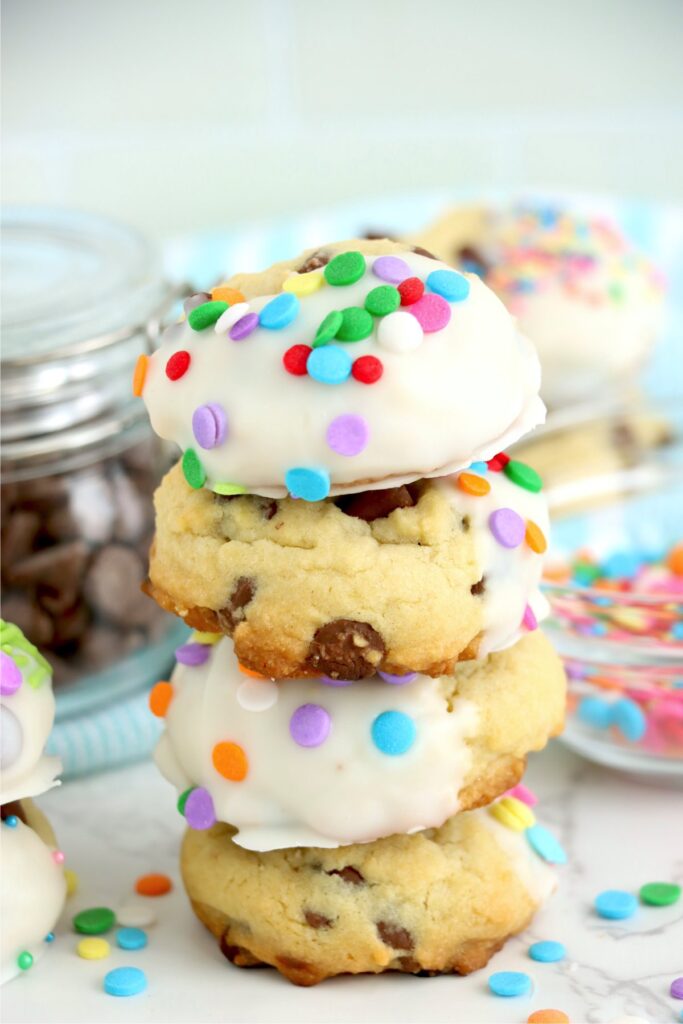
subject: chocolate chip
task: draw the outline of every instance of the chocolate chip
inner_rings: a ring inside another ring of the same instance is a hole
[[[183,303],[183,309],[186,315],[199,306],[207,302],[211,301],[211,295],[206,292],[198,292],[185,299]]]
[[[307,662],[312,668],[333,678],[359,679],[374,675],[386,650],[383,638],[369,623],[345,619],[339,619],[328,623],[318,629],[311,642]]]
[[[470,520],[469,516],[463,516],[461,524],[463,532],[469,532],[470,526]]]
[[[426,977],[430,972],[424,970],[418,961],[414,957],[406,956],[398,957],[398,962],[401,970],[407,973],[419,974]]]
[[[329,918],[322,914],[307,910],[304,913],[304,917],[307,924],[314,929],[323,929],[330,928],[334,922]]]
[[[20,587],[34,586],[40,584],[57,592],[69,591],[72,595],[70,601],[74,600],[82,578],[88,558],[89,548],[83,541],[73,541],[47,547],[33,554],[12,566],[5,575],[10,584]]]
[[[15,816],[25,824],[28,823],[27,822],[22,803],[20,800],[16,800],[0,805],[0,811],[1,819],[4,820],[11,816]]]
[[[376,922],[377,931],[382,941],[387,945],[395,949],[410,950],[414,949],[414,940],[410,932],[404,928],[394,923],[383,921]]]
[[[484,592],[486,588],[485,577],[483,577],[471,586],[470,591],[472,595],[480,595]]]
[[[313,270],[319,269],[328,264],[331,258],[331,254],[319,249],[308,258],[297,270],[298,274],[307,273]]]
[[[387,516],[396,509],[415,506],[416,502],[407,486],[365,491],[340,498],[335,502],[345,514],[370,522]]]
[[[341,869],[334,869],[325,873],[331,876],[338,876],[346,883],[354,885],[361,885],[365,883],[365,878],[359,870],[352,866],[346,866]]]
[[[239,623],[245,620],[246,614],[244,610],[253,598],[256,591],[256,585],[253,579],[248,577],[240,577],[235,583],[229,599],[229,603],[216,614],[222,631],[227,631],[232,633]]]
[[[228,937],[229,933],[227,931],[221,938],[219,944],[220,951],[229,962],[239,967],[247,967],[262,966],[263,962],[258,959],[248,950],[238,945],[230,943]]]
[[[19,593],[13,593],[2,597],[2,617],[7,621],[14,623],[23,632],[30,642],[41,648],[50,646],[54,636],[54,630],[51,618],[44,610],[40,608],[32,598]]]
[[[433,260],[437,260],[439,258],[428,250],[420,246],[414,246],[412,251],[416,254],[420,255]]]
[[[41,520],[37,512],[19,509],[7,517],[3,516],[3,531],[2,535],[3,565],[4,569],[28,557],[34,551],[34,543],[40,530]]]
[[[278,502],[273,499],[261,499],[260,506],[261,512],[264,518],[269,521],[277,514],[278,508]]]

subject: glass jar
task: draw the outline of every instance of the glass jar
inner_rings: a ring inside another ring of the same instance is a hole
[[[151,432],[143,404],[131,394],[131,379],[137,355],[150,347],[163,318],[180,294],[163,279],[157,257],[145,241],[128,229],[96,217],[70,212],[15,208],[3,213],[2,293],[1,476],[2,522],[2,617],[17,624],[52,662],[61,712],[85,697],[89,705],[155,680],[165,669],[183,628],[141,592],[153,530],[153,492],[169,462],[169,454]]]

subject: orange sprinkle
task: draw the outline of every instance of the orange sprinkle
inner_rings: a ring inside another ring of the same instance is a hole
[[[159,873],[151,873],[138,878],[135,884],[135,889],[138,894],[149,897],[155,897],[164,895],[171,891],[172,887],[172,881],[167,875]]]
[[[527,520],[526,525],[525,539],[527,544],[535,553],[542,554],[547,550],[547,540],[542,530],[536,523],[531,520]]]
[[[554,564],[547,564],[544,566],[543,573],[544,578],[550,581],[560,583],[568,581],[570,578],[570,572],[567,566],[563,564],[556,563]]]
[[[669,569],[677,576],[683,576],[683,543],[680,543],[673,546],[668,555],[666,563]]]
[[[483,496],[490,492],[490,483],[483,477],[473,473],[462,472],[457,479],[457,486],[464,492],[474,496]]]
[[[221,285],[212,289],[211,294],[212,301],[222,301],[227,302],[229,306],[245,302],[245,296],[238,290],[225,285]]]
[[[240,663],[238,663],[238,667],[240,672],[245,675],[251,678],[263,680],[266,680],[268,677],[248,668]]]
[[[149,695],[149,706],[152,713],[157,717],[161,718],[165,717],[173,697],[174,691],[172,684],[166,681],[160,681],[154,685]]]
[[[539,1009],[530,1014],[527,1020],[527,1024],[570,1024],[570,1018],[562,1011],[554,1009]]]
[[[218,773],[228,780],[238,782],[243,781],[248,771],[248,760],[245,752],[240,745],[230,742],[221,742],[214,746],[212,754],[213,763]]]
[[[134,397],[141,397],[145,382],[149,360],[146,354],[141,354],[137,360],[133,376],[132,388]]]

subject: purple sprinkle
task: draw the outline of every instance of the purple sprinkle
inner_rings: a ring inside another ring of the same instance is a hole
[[[20,669],[9,655],[0,651],[0,694],[4,696],[9,696],[13,694],[22,686],[23,678]]]
[[[322,744],[328,737],[331,726],[331,718],[327,711],[321,706],[314,704],[306,704],[297,708],[292,715],[290,721],[290,734],[297,744],[304,747],[316,747]]]
[[[192,427],[195,438],[202,449],[211,449],[223,443],[227,434],[227,419],[223,407],[217,403],[210,403],[198,407],[195,411],[192,418]]]
[[[324,685],[334,687],[346,687],[352,685],[353,681],[352,680],[338,679],[333,678],[323,674],[320,678],[320,682]]]
[[[671,983],[670,992],[671,997],[676,999],[683,1000],[683,976],[677,978]]]
[[[412,275],[411,269],[405,261],[395,256],[381,256],[374,260],[372,268],[373,274],[382,280],[392,284],[399,284]]]
[[[368,444],[369,436],[369,426],[363,417],[353,414],[345,414],[337,417],[329,424],[326,434],[327,443],[330,449],[343,456],[353,456],[362,452]]]
[[[175,652],[175,657],[178,662],[184,665],[196,667],[202,665],[209,659],[211,651],[211,645],[204,645],[197,643],[187,643],[178,648]]]
[[[393,685],[403,685],[413,681],[417,676],[417,672],[410,672],[400,675],[387,673],[379,670],[378,675],[387,683]]]
[[[236,341],[241,340],[249,336],[256,328],[259,324],[259,315],[255,312],[249,312],[237,321],[229,331],[229,337]]]
[[[513,510],[509,508],[500,508],[491,513],[488,521],[489,527],[495,539],[504,547],[511,549],[517,547],[523,542],[525,535],[525,524],[523,519]]]
[[[190,827],[196,830],[205,830],[212,827],[216,822],[216,816],[213,801],[209,792],[204,787],[199,787],[192,790],[188,796],[184,808],[185,819]]]
[[[538,622],[535,614],[531,606],[527,604],[524,613],[522,622],[526,629],[530,631],[536,630],[538,627]]]

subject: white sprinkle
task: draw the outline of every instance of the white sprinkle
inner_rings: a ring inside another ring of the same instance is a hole
[[[157,919],[157,915],[151,905],[146,902],[134,901],[125,904],[119,908],[116,914],[117,924],[127,927],[148,927],[156,923]]]
[[[411,351],[419,347],[423,339],[423,331],[416,317],[407,312],[396,311],[381,319],[378,329],[377,338],[379,345],[386,350],[398,353]]]
[[[255,680],[247,680],[240,685],[236,694],[237,701],[244,709],[256,712],[266,710],[275,705],[278,699],[278,687],[276,683],[268,680],[259,681]]]
[[[217,334],[225,333],[240,319],[249,312],[249,303],[243,302],[231,306],[222,314],[216,323],[214,329]]]

